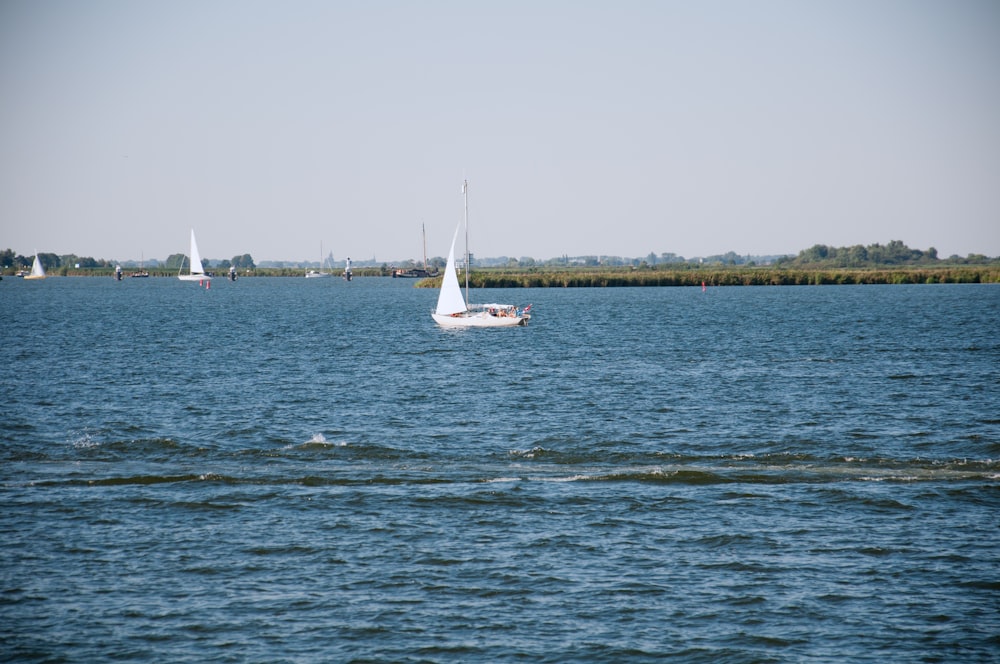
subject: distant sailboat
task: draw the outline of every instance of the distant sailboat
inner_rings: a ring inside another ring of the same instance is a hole
[[[200,281],[209,280],[212,278],[205,273],[198,250],[195,237],[194,231],[192,228],[190,241],[191,247],[191,268],[189,274],[183,274],[183,259],[182,261],[181,268],[178,275],[178,279],[185,281]]]
[[[455,232],[449,253],[436,309],[432,314],[433,319],[443,327],[509,327],[526,325],[530,317],[530,305],[522,310],[513,305],[499,304],[471,305],[467,304],[469,263],[468,242],[466,242],[465,268],[466,272],[466,293],[464,297],[458,281],[454,252],[461,225],[460,223]],[[465,198],[465,224],[468,231],[468,207],[467,194],[468,186],[466,181],[463,185],[463,194]]]
[[[319,271],[313,270],[306,271],[305,278],[315,278],[328,277],[332,274],[323,270],[325,262],[323,255],[322,241],[320,247],[321,248],[320,255],[321,258]]]
[[[46,278],[46,274],[42,266],[36,250],[30,274],[24,276],[23,278],[29,280],[44,279]]]
[[[423,245],[423,268],[413,268],[407,269],[401,268],[393,269],[392,278],[422,278],[435,277],[439,274],[436,268],[432,271],[428,271],[427,264],[426,239],[425,229],[422,223]]]
[[[142,253],[138,272],[134,272],[129,275],[132,278],[148,278],[149,274],[144,267],[144,253]]]

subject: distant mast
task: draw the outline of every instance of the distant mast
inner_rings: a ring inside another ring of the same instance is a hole
[[[464,198],[464,216],[466,236],[465,241],[465,300],[468,306],[469,300],[469,273],[470,269],[469,252],[469,238],[468,215],[468,194],[467,196],[468,184],[464,179],[462,191]]]
[[[422,222],[423,253],[423,267],[426,273],[427,269],[427,261],[426,238],[426,233],[425,226]]]

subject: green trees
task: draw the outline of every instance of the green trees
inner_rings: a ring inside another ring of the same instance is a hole
[[[238,269],[255,269],[255,264],[250,254],[244,254],[240,256],[234,256],[230,262],[232,266]]]
[[[890,266],[920,266],[936,264],[939,260],[936,249],[932,247],[925,251],[909,248],[903,241],[893,240],[886,245],[876,243],[867,246],[855,245],[848,247],[835,247],[819,244],[801,251],[795,258],[783,258],[776,261],[775,265],[832,268],[848,268]]]

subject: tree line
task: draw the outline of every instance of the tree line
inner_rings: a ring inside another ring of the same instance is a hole
[[[47,273],[61,269],[112,269],[123,263],[118,261],[88,257],[81,257],[74,254],[61,255],[39,252],[37,257]],[[8,248],[0,251],[0,270],[11,272],[30,269],[34,256],[23,256]],[[256,265],[250,254],[234,256],[231,260],[214,261],[211,265],[212,269],[227,270],[231,267],[239,269],[255,269]],[[179,270],[182,265],[190,265],[190,260],[187,255],[181,253],[170,255],[162,266],[168,270]],[[151,265],[159,265],[159,261],[150,261]]]
[[[473,268],[544,269],[575,269],[621,267],[638,269],[682,270],[710,266],[740,266],[753,267],[769,264],[779,268],[824,269],[840,268],[925,267],[946,265],[971,266],[1000,264],[1000,258],[991,258],[981,254],[970,254],[964,258],[954,255],[942,260],[933,246],[926,250],[912,249],[900,240],[894,240],[885,245],[876,244],[839,247],[817,244],[792,256],[759,257],[741,256],[731,252],[705,258],[687,259],[672,253],[651,253],[644,258],[627,259],[609,256],[561,257],[541,262],[529,257],[481,259],[472,258]],[[38,253],[39,259],[45,271],[76,269],[114,269],[120,262],[70,254]],[[17,254],[10,248],[0,251],[0,269],[7,273],[30,269],[34,257]],[[242,254],[229,260],[205,261],[205,267],[224,271],[232,267],[241,270],[256,270],[257,266],[250,254]],[[170,255],[165,262],[151,261],[149,267],[175,271],[189,264],[189,256],[179,253]],[[439,256],[428,260],[429,267],[444,268],[445,260]],[[397,267],[417,265],[413,260],[398,262]]]
[[[890,266],[928,266],[939,265],[943,263],[951,265],[981,265],[996,263],[998,259],[979,254],[971,254],[964,258],[954,254],[943,261],[939,258],[937,250],[933,247],[926,250],[912,249],[900,240],[892,240],[886,246],[877,243],[864,246],[836,247],[818,244],[801,251],[794,257],[781,257],[774,261],[775,266],[825,268],[852,268]]]

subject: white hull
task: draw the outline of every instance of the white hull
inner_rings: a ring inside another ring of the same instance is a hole
[[[184,281],[210,281],[211,277],[204,274],[182,274],[178,275],[178,279]]]
[[[307,278],[317,278],[328,277],[332,275],[330,273],[316,272],[309,272],[304,276]]]
[[[442,327],[457,328],[465,328],[504,327],[525,326],[530,316],[525,315],[519,316],[497,316],[484,312],[466,312],[452,315],[431,314],[434,320]]]

